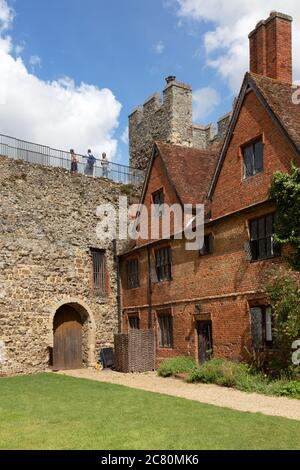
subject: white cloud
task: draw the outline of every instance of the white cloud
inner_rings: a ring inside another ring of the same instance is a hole
[[[114,136],[114,132],[118,125],[121,105],[109,89],[100,89],[94,86],[83,83],[76,85],[72,79],[65,77],[55,81],[43,81],[29,71],[20,57],[14,58],[12,53],[16,51],[10,37],[4,36],[3,27],[0,40],[0,133],[11,135],[16,137],[67,150],[73,148],[79,153],[86,152],[87,148],[92,148],[95,153],[106,152],[111,160],[117,153],[117,142]],[[11,24],[13,17],[7,8],[7,4],[4,0],[0,0],[0,21],[7,29]],[[34,60],[37,66],[38,61]]]
[[[121,140],[124,144],[128,145],[129,141],[129,127],[127,126],[124,131],[121,137]]]
[[[14,16],[14,12],[13,10],[8,4],[6,0],[0,0],[0,31],[3,31],[7,29],[11,26]]]
[[[294,44],[294,74],[295,78],[300,77],[300,56],[299,52],[300,36],[300,12],[298,0],[266,0],[263,2],[260,0],[253,0],[250,2],[242,2],[239,0],[231,0],[227,1],[221,0],[175,0],[178,7],[178,15],[183,18],[191,18],[198,21],[207,22],[212,22],[214,25],[212,29],[206,33],[204,40],[207,54],[207,64],[216,69],[223,79],[228,82],[233,92],[237,92],[240,86],[243,75],[249,68],[249,57],[248,34],[255,26],[259,20],[267,18],[271,10],[277,10],[294,16],[294,36],[293,40]]]
[[[165,50],[165,46],[163,42],[161,41],[159,41],[154,47],[154,49],[155,53],[159,55],[163,54]]]
[[[19,44],[18,43],[15,47],[15,52],[17,56],[21,55],[24,50],[25,46],[25,45],[24,41],[23,43]]]
[[[37,55],[32,55],[29,60],[29,64],[34,68],[36,66],[41,67],[41,62],[42,64],[41,58]]]
[[[194,121],[200,122],[202,120],[206,119],[214,110],[220,103],[221,101],[220,95],[218,93],[214,88],[210,87],[204,87],[193,92],[193,115]]]

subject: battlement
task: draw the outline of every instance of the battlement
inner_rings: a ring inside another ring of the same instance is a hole
[[[134,162],[138,169],[145,169],[150,159],[154,140],[158,140],[174,144],[192,146],[193,137],[192,134],[192,88],[188,85],[183,83],[177,82],[175,77],[168,77],[166,86],[161,97],[160,93],[156,93],[147,98],[143,105],[135,109],[129,116],[129,135],[130,157],[130,163]]]
[[[195,148],[204,149],[208,147],[210,142],[214,140],[217,134],[216,131],[215,127],[213,123],[211,123],[207,125],[198,125],[194,124],[193,127],[193,145]]]
[[[163,105],[160,94],[157,92],[149,97],[144,103],[143,106],[143,114],[145,115],[149,114],[149,115],[159,110],[160,110]]]
[[[229,127],[232,115],[232,112],[230,112],[219,118],[218,123],[218,127],[217,138],[222,139],[222,140],[225,139],[227,131]]]
[[[163,106],[163,102],[161,98],[161,95],[157,92],[147,98],[142,106],[137,107],[129,116],[129,120],[138,124],[144,119],[144,117],[151,115],[160,110]]]
[[[221,118],[218,123],[218,130],[216,130],[213,124],[203,125],[197,125],[193,124],[193,116],[192,89],[190,85],[176,81],[176,77],[171,76],[166,78],[167,83],[162,95],[157,92],[146,99],[144,103],[133,111],[129,116],[129,137],[130,165],[143,170],[146,169],[150,159],[154,141],[161,141],[172,144],[205,149],[216,139],[224,139],[230,121],[231,113]]]

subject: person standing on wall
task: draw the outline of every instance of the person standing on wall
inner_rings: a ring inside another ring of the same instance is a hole
[[[72,149],[70,150],[71,160],[71,172],[73,173],[77,173],[78,171],[78,160],[77,155],[76,155],[74,150]]]
[[[96,161],[96,159],[92,153],[93,152],[89,149],[86,156],[84,157],[87,161],[85,169],[85,175],[90,176],[94,176],[94,168]]]
[[[109,160],[108,162],[106,153],[102,153],[101,165],[102,169],[102,174],[104,178],[108,178],[108,172],[109,174],[108,168],[109,170]]]

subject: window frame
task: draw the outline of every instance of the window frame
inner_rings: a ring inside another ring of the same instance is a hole
[[[105,249],[90,248],[90,252],[92,260],[92,293],[97,297],[106,297],[108,292],[107,279],[107,254]],[[99,256],[98,261],[96,258]]]
[[[247,180],[254,177],[259,174],[264,172],[264,148],[265,148],[263,136],[260,136],[246,143],[241,147],[241,151],[243,162],[243,180]],[[250,148],[252,153],[251,170],[251,174],[248,174],[246,158],[246,153]],[[261,166],[258,166],[258,159],[256,156],[255,148],[259,143],[261,146]]]
[[[270,305],[255,305],[253,304],[250,308],[251,332],[251,337],[253,349],[257,351],[272,350],[274,342],[273,325],[273,316],[272,309]],[[253,321],[254,310],[261,310],[261,345],[255,345],[254,330],[254,319]],[[271,333],[271,339],[268,339],[268,333]],[[270,322],[268,322],[268,316],[270,316]],[[272,329],[268,330],[269,326]]]
[[[127,260],[126,265],[126,279],[127,289],[132,290],[140,287],[140,280],[139,263],[139,259],[138,257]],[[131,268],[134,262],[136,265],[136,270],[130,270],[130,266]],[[131,283],[130,281],[133,277],[133,281]]]
[[[130,313],[132,314],[128,314],[128,327],[129,331],[141,330],[140,329],[140,318],[138,313]],[[132,321],[137,321],[137,327],[132,326]]]
[[[170,246],[164,246],[155,250],[155,266],[157,281],[159,283],[170,281],[172,281],[172,251]]]
[[[157,311],[158,338],[158,348],[168,350],[174,349],[174,333],[173,316],[171,310]]]
[[[155,215],[156,217],[160,217],[162,216],[164,212],[163,207],[165,203],[165,194],[164,189],[163,187],[158,190],[152,193],[152,203],[154,206],[158,206],[159,207],[155,207]],[[161,200],[157,201],[155,201],[155,199],[157,196],[161,196]]]
[[[204,235],[204,244],[201,250],[200,251],[200,256],[209,256],[213,254],[214,252],[214,237],[213,233],[209,233]],[[205,242],[209,241],[208,242],[208,243]]]
[[[255,262],[264,261],[269,259],[273,259],[281,256],[281,249],[280,245],[276,244],[274,239],[275,233],[275,227],[277,215],[276,211],[248,220],[249,242],[249,246],[250,250],[251,262]],[[272,218],[272,228],[270,231],[270,226],[268,226],[268,222],[270,222],[270,218]],[[256,229],[254,228],[254,224],[256,224]],[[262,236],[261,231],[264,231],[263,235]]]

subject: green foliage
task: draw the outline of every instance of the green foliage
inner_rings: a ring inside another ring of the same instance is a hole
[[[300,186],[300,168],[293,165],[291,174],[281,172],[277,172],[274,174],[272,184],[270,190],[270,199],[276,203],[278,215],[278,222],[276,228],[276,241],[281,244],[290,246],[291,252],[287,258],[290,264],[295,270],[300,271]]]
[[[167,377],[174,376],[177,374],[185,373],[189,373],[196,368],[196,362],[190,357],[183,356],[179,357],[168,359],[162,362],[158,370],[158,374],[163,377]]]
[[[280,369],[285,369],[291,365],[292,343],[299,338],[300,330],[300,283],[293,279],[286,276],[287,277],[275,278],[273,281],[267,288],[268,295],[270,299],[273,313],[273,325],[274,347],[280,352],[277,356],[277,367]]]
[[[199,382],[209,384],[213,383],[219,385],[229,387],[234,387],[237,381],[241,380],[249,375],[249,367],[246,365],[241,363],[226,361],[219,359],[213,359],[205,363],[192,372],[189,378],[189,382]]]
[[[280,386],[278,389],[278,395],[293,398],[300,398],[300,382],[296,381],[291,381],[286,383],[282,382],[279,382]]]
[[[300,382],[294,381],[289,381],[286,379],[277,380],[267,381],[263,384],[262,383],[261,392],[259,390],[258,393],[262,393],[267,395],[271,395],[281,397],[285,397],[293,399],[300,399]]]
[[[257,372],[257,373],[269,371],[269,364],[270,358],[269,351],[267,350],[260,350],[252,349],[254,348],[249,349],[246,347],[244,347],[245,357],[246,362],[250,367],[253,372]]]
[[[245,364],[232,362],[218,359],[214,359],[193,370],[190,375],[188,381],[194,383],[214,384],[222,386],[234,388],[244,392],[287,397],[300,399],[300,382],[296,381],[290,381],[286,379],[276,380],[271,380],[266,374],[254,372],[252,368]]]
[[[120,189],[121,193],[126,194],[124,195],[131,196],[133,194],[134,190],[134,186],[130,184],[122,184],[120,187]]]

